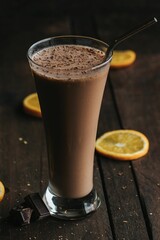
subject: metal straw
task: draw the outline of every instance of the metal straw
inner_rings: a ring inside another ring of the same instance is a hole
[[[133,29],[119,37],[113,41],[114,42],[110,44],[107,50],[106,57],[106,58],[110,57],[111,53],[118,44],[131,37],[141,31],[145,29],[158,22],[157,18],[154,17],[154,18],[141,25],[140,26]]]

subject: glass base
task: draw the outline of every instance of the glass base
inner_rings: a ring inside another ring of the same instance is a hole
[[[94,189],[86,196],[81,198],[73,199],[60,197],[53,194],[49,187],[48,187],[43,197],[43,200],[45,203],[52,216],[62,219],[75,220],[79,218],[82,218],[94,211],[99,207],[101,202],[99,197]]]

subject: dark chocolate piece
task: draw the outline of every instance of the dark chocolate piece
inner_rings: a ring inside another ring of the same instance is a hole
[[[10,215],[10,220],[16,225],[21,226],[25,225],[30,224],[32,214],[33,210],[32,209],[28,207],[24,207],[23,205],[18,205],[20,206],[17,206],[12,209],[11,209],[10,213],[9,217]]]
[[[50,213],[42,199],[39,193],[32,193],[25,197],[25,204],[31,208],[33,209],[32,218],[32,220],[39,220],[44,218],[50,216]]]

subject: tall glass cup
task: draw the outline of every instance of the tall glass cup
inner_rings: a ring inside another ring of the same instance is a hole
[[[107,44],[99,40],[87,37],[73,36],[61,36],[42,40],[32,45],[28,51],[28,56],[29,62],[35,81],[41,108],[46,137],[48,154],[49,172],[49,183],[43,198],[51,214],[58,218],[67,219],[76,219],[84,216],[96,210],[100,204],[100,200],[93,185],[93,173],[94,159],[95,143],[99,113],[105,85],[110,65],[111,57],[107,60],[105,55],[107,48]]]

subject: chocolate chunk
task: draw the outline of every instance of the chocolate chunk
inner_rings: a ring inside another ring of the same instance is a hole
[[[49,216],[50,214],[50,213],[42,199],[40,195],[38,194],[40,193],[32,193],[25,197],[25,204],[31,208],[33,209],[32,218],[32,220],[39,220]]]
[[[30,224],[30,222],[33,210],[32,209],[28,207],[24,207],[23,205],[18,205],[20,206],[17,206],[12,209],[11,209],[10,213],[9,217],[10,215],[10,220],[16,225],[20,226]]]
[[[10,210],[9,217],[12,223],[18,226],[22,226],[25,225],[30,224],[30,222],[42,219],[49,216],[50,214],[45,204],[39,194],[40,193],[32,193],[24,198],[25,201],[17,206],[16,206]]]

